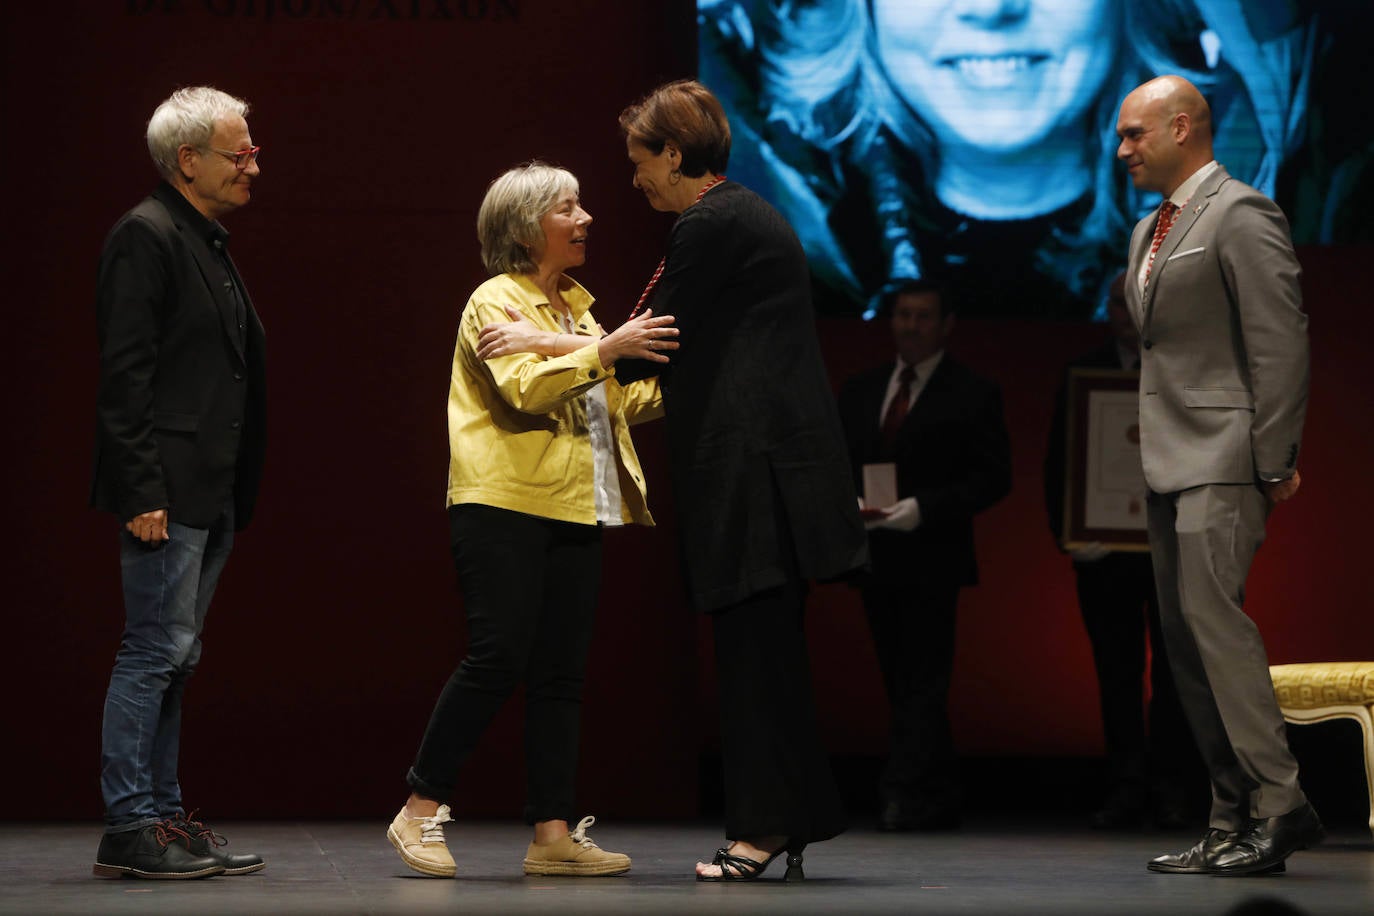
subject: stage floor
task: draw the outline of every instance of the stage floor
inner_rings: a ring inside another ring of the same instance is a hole
[[[177,913],[277,915],[281,914],[688,913],[828,914],[871,913],[968,914],[1166,914],[1170,916],[1239,913],[1369,914],[1374,911],[1374,843],[1364,829],[1336,829],[1322,847],[1292,856],[1284,876],[1248,878],[1155,875],[1144,864],[1158,853],[1182,851],[1196,839],[1192,832],[1107,834],[1069,824],[975,819],[957,833],[888,835],[863,827],[807,850],[804,883],[782,884],[780,862],[758,883],[722,885],[694,881],[691,866],[721,844],[717,827],[704,823],[607,822],[590,831],[602,846],[633,856],[633,871],[611,878],[525,878],[520,871],[528,830],[516,823],[460,822],[447,825],[447,836],[460,868],[456,881],[415,876],[402,864],[384,835],[389,816],[374,821],[226,822],[217,826],[231,838],[230,851],[258,851],[268,868],[254,875],[187,881],[102,880],[89,872],[101,831],[99,824],[0,824],[0,912],[8,914],[119,914]],[[1236,908],[1265,898],[1297,908]]]

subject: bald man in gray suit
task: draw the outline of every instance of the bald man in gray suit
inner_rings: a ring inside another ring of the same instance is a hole
[[[1143,468],[1149,490],[1147,518],[1165,641],[1182,703],[1211,776],[1213,799],[1207,834],[1187,852],[1154,858],[1147,867],[1156,872],[1235,875],[1280,873],[1290,853],[1321,841],[1325,831],[1302,790],[1271,683],[1266,652],[1256,625],[1242,610],[1245,581],[1272,506],[1295,495],[1301,482],[1296,467],[1308,389],[1307,319],[1301,307],[1300,274],[1285,216],[1270,199],[1232,177],[1213,159],[1210,110],[1197,88],[1182,78],[1166,75],[1138,87],[1123,100],[1117,126],[1120,157],[1138,188],[1163,194],[1161,210],[1137,224],[1129,248],[1127,302],[1141,335],[1140,433]]]

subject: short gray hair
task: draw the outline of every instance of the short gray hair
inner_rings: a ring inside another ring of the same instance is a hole
[[[575,176],[567,170],[535,160],[507,171],[491,183],[480,207],[477,220],[477,231],[483,262],[491,276],[507,273],[533,273],[537,266],[528,248],[545,241],[540,222],[567,193],[579,194],[579,184]]]
[[[212,87],[200,86],[179,89],[157,107],[147,125],[146,140],[151,157],[164,178],[171,179],[179,173],[178,150],[184,144],[203,150],[208,147],[216,122],[229,117],[246,117],[249,110],[248,103]]]

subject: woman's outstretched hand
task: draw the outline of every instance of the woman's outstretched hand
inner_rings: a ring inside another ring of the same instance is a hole
[[[677,339],[679,330],[671,326],[675,321],[674,315],[654,316],[652,309],[648,309],[629,320],[598,342],[602,365],[608,365],[622,358],[638,358],[660,363],[668,363],[670,359],[667,353],[679,349]]]

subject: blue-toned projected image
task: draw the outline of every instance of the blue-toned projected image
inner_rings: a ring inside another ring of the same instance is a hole
[[[1234,175],[1275,198],[1288,214],[1298,244],[1374,240],[1374,108],[1363,71],[1374,48],[1374,3],[1342,0],[699,0],[700,77],[724,102],[734,135],[729,175],[770,199],[797,229],[811,262],[818,309],[824,314],[871,314],[884,292],[909,279],[930,276],[943,284],[964,315],[1074,319],[1097,315],[1109,280],[1123,268],[1130,229],[1159,199],[1136,191],[1116,157],[1115,122],[1120,101],[1129,90],[1159,73],[1183,74],[1202,90],[1213,110],[1217,159]]]

